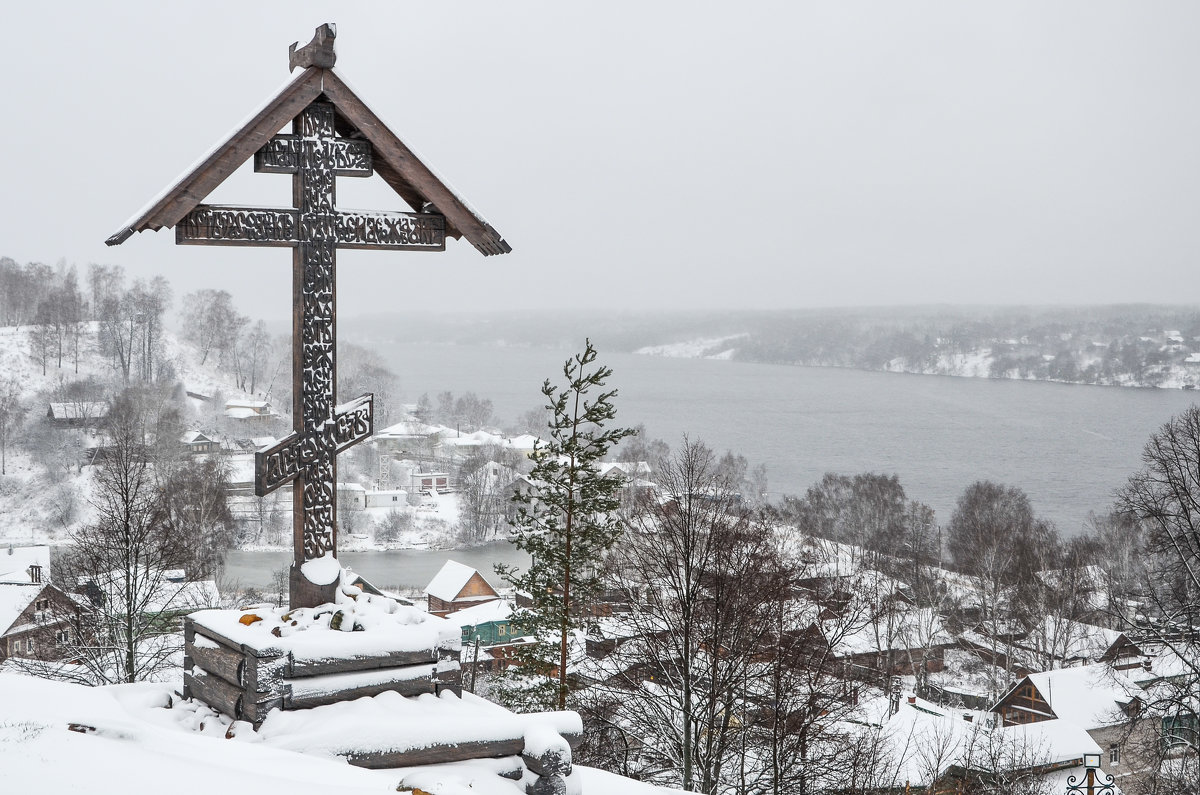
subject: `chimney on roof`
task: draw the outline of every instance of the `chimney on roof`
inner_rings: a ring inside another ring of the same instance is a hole
[[[29,574],[32,583],[37,584],[42,583],[42,566],[36,563],[29,566],[27,570]]]
[[[1148,658],[1143,661],[1142,666],[1145,671],[1149,672],[1152,668],[1152,660]]]
[[[973,722],[973,717],[974,716],[969,713],[964,713],[963,716],[964,721],[965,721],[969,723]]]

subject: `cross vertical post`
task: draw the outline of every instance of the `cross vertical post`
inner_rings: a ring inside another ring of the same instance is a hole
[[[301,387],[293,393],[293,428],[301,437],[313,440],[311,460],[302,461],[302,469],[293,484],[293,536],[294,558],[290,576],[290,600],[294,606],[332,601],[334,583],[315,583],[301,571],[306,562],[328,555],[336,559],[336,452],[330,436],[320,432],[332,420],[336,393],[336,356],[335,301],[336,235],[335,180],[331,154],[325,143],[334,139],[334,108],[326,102],[316,102],[307,107],[295,120],[297,166],[293,178],[293,206],[299,210],[298,243],[293,252],[293,366]]]

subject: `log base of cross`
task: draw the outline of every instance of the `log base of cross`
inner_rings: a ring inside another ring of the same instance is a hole
[[[572,776],[572,748],[582,740],[582,723],[577,712],[517,714],[460,689],[460,628],[445,620],[376,596],[359,593],[357,600],[287,611],[279,608],[198,611],[185,619],[184,697],[197,699],[232,719],[248,721],[271,744],[294,751],[342,755],[350,764],[375,770],[438,765],[435,779],[422,778],[429,770],[412,772],[418,779],[401,783],[432,794],[457,791],[444,776],[461,776],[443,763],[488,761],[488,775],[506,776],[529,795],[562,795],[580,790]],[[303,712],[299,714],[270,720],[272,713]]]
[[[300,569],[293,563],[289,569],[289,602],[292,607],[321,605],[335,601],[338,588],[337,582],[324,585],[314,583],[308,579]]]
[[[305,709],[390,692],[405,696],[461,691],[460,630],[448,622],[383,597],[365,594],[357,589],[344,589],[356,595],[316,607],[285,611],[274,608],[247,610],[204,610],[185,618],[184,697],[197,698],[228,717],[251,722],[257,730],[272,711]],[[372,626],[370,633],[361,622]]]

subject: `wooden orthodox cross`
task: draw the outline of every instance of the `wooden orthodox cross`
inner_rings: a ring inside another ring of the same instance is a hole
[[[332,599],[337,577],[336,455],[373,433],[373,398],[367,394],[341,406],[336,405],[335,265],[337,248],[443,251],[447,235],[466,238],[486,256],[512,250],[499,234],[452,193],[358,98],[333,71],[335,27],[320,26],[312,42],[297,51],[294,43],[289,52],[290,67],[303,66],[306,70],[191,173],[186,174],[148,210],[132,220],[106,242],[119,245],[136,231],[175,226],[177,244],[292,247],[293,251],[293,433],[279,443],[255,453],[255,491],[261,497],[286,484],[292,483],[294,558],[290,580],[290,606],[313,606]],[[293,207],[277,209],[200,205],[201,200],[253,154],[255,172],[293,175]],[[346,212],[335,207],[336,177],[367,177],[377,172],[416,212]],[[274,134],[291,120],[292,134]]]

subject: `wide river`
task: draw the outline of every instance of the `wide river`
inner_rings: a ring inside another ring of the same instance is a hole
[[[771,497],[802,493],[826,473],[895,472],[910,498],[930,504],[943,524],[949,520],[956,500],[968,484],[983,478],[1026,490],[1036,511],[1069,536],[1083,530],[1089,512],[1107,511],[1114,493],[1139,466],[1142,447],[1155,429],[1193,403],[1194,392],[928,376],[605,353],[602,340],[597,340],[602,363],[612,368],[618,421],[626,425],[644,424],[649,434],[676,446],[686,433],[721,452],[730,450],[767,467]],[[560,380],[562,361],[573,352],[565,349],[464,345],[399,344],[378,348],[400,378],[404,399],[412,403],[423,393],[472,391],[492,400],[497,418],[507,421],[542,403],[539,389],[544,379]],[[490,560],[503,552],[495,547],[473,562],[466,553],[405,552],[359,553],[365,559],[349,564],[366,576],[378,565],[380,583],[425,584],[450,554],[490,574]],[[250,555],[262,572],[260,553],[240,553],[235,559]]]

